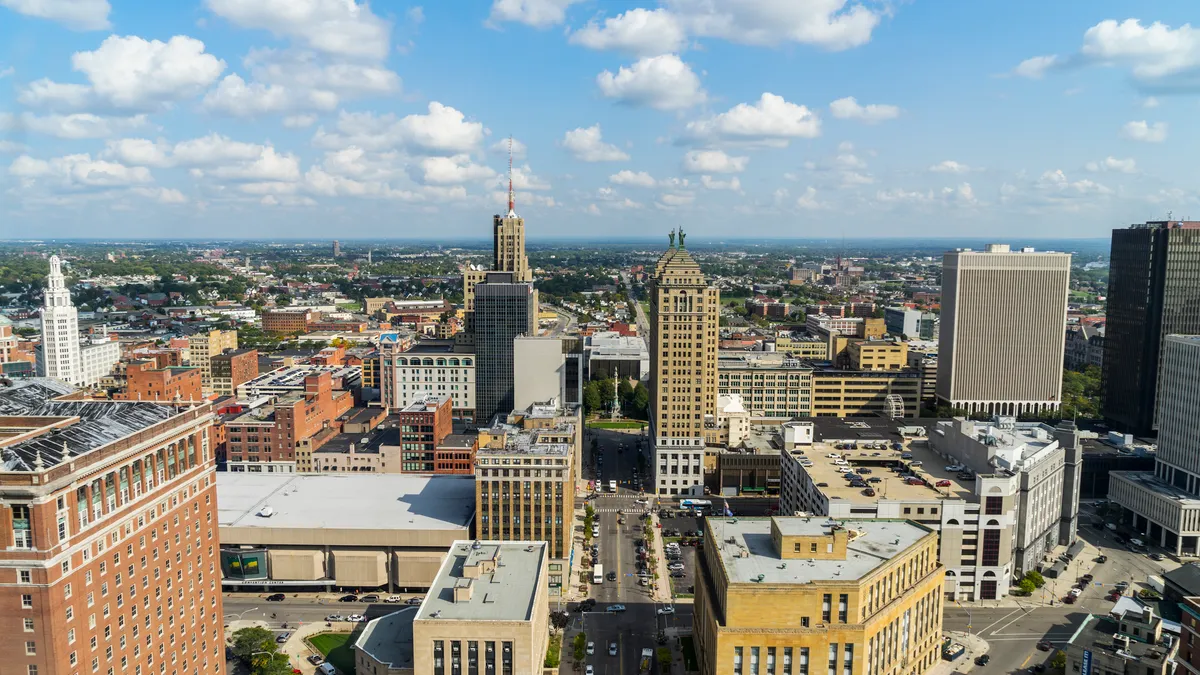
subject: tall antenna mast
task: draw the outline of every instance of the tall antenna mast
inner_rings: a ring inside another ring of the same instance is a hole
[[[513,140],[511,134],[510,136],[508,146],[509,161],[508,172],[509,183],[508,196],[508,214],[510,218],[515,215],[514,206],[515,208],[515,196],[513,187],[512,172],[512,154]]]

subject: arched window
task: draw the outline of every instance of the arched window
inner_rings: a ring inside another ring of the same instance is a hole
[[[988,526],[997,526],[998,528],[999,524],[998,521],[995,519],[989,519],[987,523],[985,524]]]
[[[467,358],[463,358],[462,365],[467,366],[472,366],[472,359]]]
[[[445,366],[446,364],[446,359],[442,358],[438,358],[436,361],[436,365],[441,366]]]
[[[460,364],[459,359],[455,358],[451,358],[450,360],[449,358],[449,365],[454,366],[459,366]]]
[[[408,365],[408,362],[407,358],[398,358],[397,361],[397,365]]]
[[[953,518],[951,518],[945,523],[948,525],[958,525],[960,524],[958,520]]]
[[[993,578],[997,575],[992,571],[988,571],[983,574],[984,578]]]
[[[430,366],[434,365],[434,362],[432,358],[426,358],[422,359],[422,365]]]

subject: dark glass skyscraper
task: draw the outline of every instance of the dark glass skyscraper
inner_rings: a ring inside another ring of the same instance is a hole
[[[1154,221],[1112,231],[1104,358],[1102,372],[1103,416],[1116,430],[1143,435],[1154,432],[1161,347],[1165,336],[1171,334],[1200,334],[1200,221]]]
[[[483,426],[490,425],[493,418],[498,414],[506,415],[512,412],[514,397],[514,353],[513,338],[522,335],[534,335],[536,328],[536,294],[531,283],[516,282],[512,272],[488,272],[475,286],[474,322],[476,367],[476,424]]]

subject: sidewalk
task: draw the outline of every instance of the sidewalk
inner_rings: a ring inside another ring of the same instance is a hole
[[[947,631],[943,634],[954,642],[962,644],[966,649],[965,653],[953,661],[940,660],[928,671],[928,675],[951,675],[955,673],[966,673],[975,668],[974,659],[979,656],[987,653],[989,646],[987,641],[977,635],[954,631]]]
[[[351,633],[359,624],[348,622],[334,622],[331,627],[327,627],[325,621],[304,623],[292,630],[286,642],[278,645],[280,652],[288,656],[293,668],[299,669],[303,675],[313,675],[316,671],[316,667],[308,663],[307,659],[310,655],[320,653],[308,647],[304,640],[309,636],[321,633],[332,632],[340,632]],[[260,620],[233,620],[225,630],[225,637],[227,642],[236,630],[251,627],[271,628],[267,622]]]

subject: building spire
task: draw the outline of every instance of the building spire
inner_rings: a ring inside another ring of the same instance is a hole
[[[508,145],[508,180],[508,217],[515,217],[515,195],[513,187],[512,172],[512,156],[513,140],[510,134]]]

